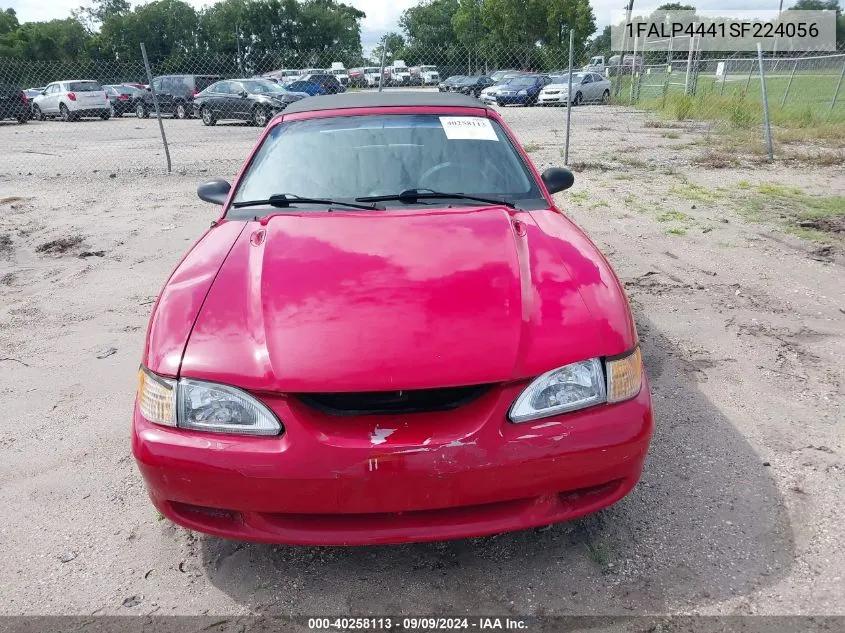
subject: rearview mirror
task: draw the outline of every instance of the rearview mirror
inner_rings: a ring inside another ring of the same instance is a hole
[[[231,188],[231,184],[222,179],[216,179],[204,183],[199,186],[197,190],[197,194],[200,199],[207,202],[219,205],[223,205],[227,198]]]
[[[549,168],[540,176],[550,194],[554,194],[569,189],[574,183],[574,175],[570,170],[563,168]]]

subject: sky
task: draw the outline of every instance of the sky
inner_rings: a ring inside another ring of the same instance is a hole
[[[366,13],[367,17],[362,23],[362,43],[365,49],[371,48],[383,34],[392,30],[398,30],[397,22],[402,12],[409,7],[417,4],[420,0],[343,0]],[[72,9],[84,4],[88,4],[87,0],[0,0],[0,8],[12,7],[16,11],[19,21],[42,21],[68,17]],[[778,9],[779,0],[744,0],[739,3],[735,0],[691,0],[688,4],[692,4],[703,10],[730,9]],[[599,27],[610,23],[611,11],[623,9],[626,4],[624,0],[590,0]],[[655,8],[668,0],[635,0],[635,8]],[[198,8],[214,2],[210,0],[186,0]],[[784,9],[794,4],[795,0],[784,0]],[[145,3],[133,0],[133,5]]]

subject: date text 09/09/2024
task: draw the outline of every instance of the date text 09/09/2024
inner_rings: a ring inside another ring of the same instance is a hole
[[[487,630],[529,631],[530,619],[492,616],[486,617],[406,617],[372,616],[370,617],[317,617],[308,619],[307,626],[310,631],[377,631],[381,630],[412,631]]]

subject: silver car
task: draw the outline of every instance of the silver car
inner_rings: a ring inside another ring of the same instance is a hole
[[[576,106],[586,102],[599,102],[605,104],[609,101],[611,90],[611,82],[597,73],[579,72],[572,74],[572,104]],[[542,89],[538,97],[537,103],[542,106],[555,105],[568,105],[570,101],[568,84],[569,78],[568,74],[552,76],[552,81]]]

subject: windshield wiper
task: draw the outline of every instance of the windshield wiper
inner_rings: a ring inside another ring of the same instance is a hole
[[[515,208],[516,204],[511,201],[477,196],[460,193],[456,193],[440,192],[429,189],[409,189],[398,193],[400,194],[356,198],[356,202],[370,202],[399,201],[405,203],[415,203],[420,200],[431,199],[445,199],[449,198],[473,201],[506,206],[510,208]]]
[[[370,210],[377,210],[381,208],[375,204],[361,204],[325,199],[310,198],[298,196],[293,194],[282,194],[272,195],[268,198],[263,200],[242,201],[233,203],[233,208],[243,208],[268,205],[277,208],[289,208],[293,205],[298,204],[316,204],[330,206],[344,206],[352,208]]]

